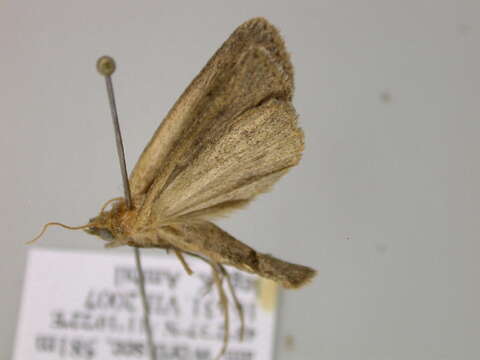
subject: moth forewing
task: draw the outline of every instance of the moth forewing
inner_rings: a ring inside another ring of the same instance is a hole
[[[263,18],[255,18],[239,26],[215,54],[178,100],[152,138],[135,166],[130,179],[132,193],[136,195],[154,191],[156,193],[161,192],[165,183],[175,169],[188,164],[209,140],[210,133],[220,127],[228,127],[229,120],[233,120],[237,115],[257,106],[267,99],[272,98],[287,101],[291,101],[293,90],[293,69],[282,39],[276,29]],[[150,187],[155,182],[155,191]]]
[[[175,178],[152,205],[152,217],[175,217],[218,205],[240,200],[251,200],[257,195],[268,190],[278,178],[275,174],[283,174],[283,170],[288,169],[299,162],[303,146],[303,137],[301,132],[296,126],[296,115],[291,105],[272,99],[236,117],[229,127],[215,131],[210,138],[216,140],[206,144],[200,153]]]

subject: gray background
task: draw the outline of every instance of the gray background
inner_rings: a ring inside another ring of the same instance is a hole
[[[227,230],[256,248],[289,260],[314,266],[320,273],[313,283],[301,290],[283,292],[277,341],[277,359],[480,359],[480,285],[478,219],[480,210],[478,154],[479,150],[480,38],[478,1],[237,1],[4,1],[0,2],[0,101],[1,227],[2,231],[0,273],[2,291],[0,313],[0,359],[9,358],[14,337],[27,248],[25,244],[45,222],[55,220],[78,225],[86,222],[105,200],[122,193],[104,84],[94,68],[97,57],[106,53],[113,55],[119,64],[115,82],[129,168],[133,166],[144,145],[179,94],[236,26],[253,16],[265,16],[282,30],[296,70],[296,104],[306,136],[306,151],[302,163],[266,195],[222,223]],[[37,246],[96,249],[105,252],[100,241],[83,233],[52,229]]]

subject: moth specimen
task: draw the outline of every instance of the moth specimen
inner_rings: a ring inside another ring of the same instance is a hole
[[[270,190],[272,185],[300,161],[304,145],[304,136],[297,123],[297,115],[292,103],[293,89],[293,68],[281,37],[276,28],[263,18],[254,18],[239,26],[219,49],[174,105],[144,150],[129,178],[133,207],[128,209],[124,198],[114,199],[106,204],[97,216],[81,227],[107,241],[107,247],[128,245],[133,247],[166,249],[175,252],[186,269],[190,270],[182,254],[198,256],[211,264],[217,284],[221,288],[222,279],[229,277],[222,265],[228,265],[275,281],[287,288],[297,288],[307,283],[316,273],[311,268],[286,262],[269,255],[260,253],[235,238],[214,224],[212,220],[245,206],[258,195]],[[224,293],[219,289],[224,304]]]

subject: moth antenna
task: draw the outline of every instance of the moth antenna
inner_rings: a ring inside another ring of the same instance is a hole
[[[49,222],[44,225],[40,233],[31,240],[25,243],[29,245],[32,244],[42,237],[46,231],[48,227],[53,226],[57,226],[62,227],[69,230],[79,230],[95,226],[93,223],[86,224],[86,225],[79,226],[73,227],[75,226],[69,226],[61,223],[55,222]]]
[[[193,273],[193,272],[188,264],[185,259],[182,253],[178,249],[174,248],[173,249],[175,254],[183,266],[185,270],[188,275],[192,275]]]
[[[106,208],[112,203],[116,201],[124,200],[123,199],[123,197],[117,197],[109,200],[101,207],[100,214],[103,214]]]

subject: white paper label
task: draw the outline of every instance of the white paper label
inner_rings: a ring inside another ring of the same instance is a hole
[[[121,254],[102,252],[68,251],[33,249],[29,255],[13,360],[100,359],[147,359],[146,341],[143,326],[143,311],[136,281],[137,277],[133,254]],[[211,287],[211,269],[206,263],[190,258],[186,259],[195,273],[189,277],[175,256],[149,256],[141,256],[146,280],[157,359],[174,360],[205,360],[214,359],[221,349],[223,334],[223,315],[218,302],[218,295],[215,286]],[[272,359],[275,318],[276,290],[271,284],[245,273],[229,269],[239,299],[243,306],[245,318],[245,337],[243,342],[239,341],[239,317],[230,296],[230,342],[224,360],[263,360]]]

